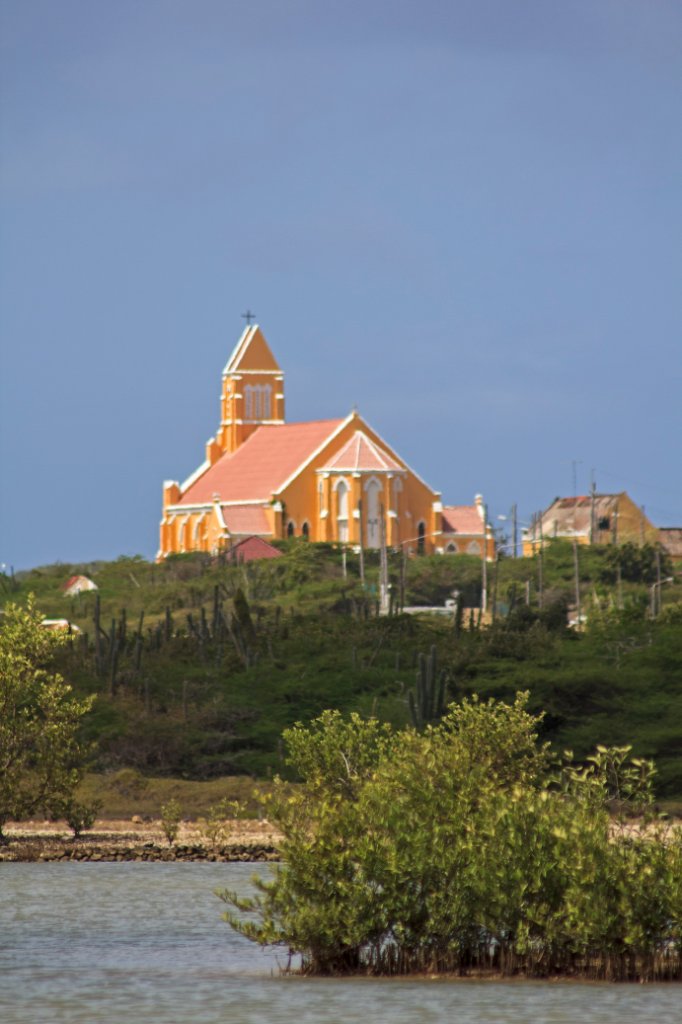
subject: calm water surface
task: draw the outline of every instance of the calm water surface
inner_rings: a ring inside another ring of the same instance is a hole
[[[268,873],[265,866],[221,864],[0,864],[0,1021],[4,1024],[252,1024],[301,1024],[331,1022],[354,1024],[577,1024],[682,1024],[682,986],[617,986],[567,984],[291,979],[277,976],[281,954],[260,950],[236,935],[220,919],[223,907],[212,891],[224,887],[247,891],[252,872]]]

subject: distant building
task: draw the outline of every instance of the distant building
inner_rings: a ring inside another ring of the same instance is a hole
[[[660,531],[647,519],[643,509],[637,506],[625,491],[615,494],[598,494],[583,496],[557,498],[532,526],[522,530],[523,555],[528,557],[536,552],[541,544],[553,539],[575,540],[581,544],[657,543]]]
[[[63,594],[68,597],[75,596],[82,592],[89,591],[93,591],[98,589],[97,585],[90,579],[83,575],[74,575],[62,585]]]
[[[281,557],[282,552],[261,537],[251,536],[243,539],[234,544],[225,554],[226,561],[239,564],[257,560],[277,558]]]
[[[662,527],[659,530],[659,539],[662,546],[670,557],[674,560],[682,560],[682,528]]]
[[[480,494],[475,496],[475,504],[471,506],[460,505],[456,506],[443,506],[442,515],[442,544],[444,554],[468,554],[480,557],[485,553],[487,561],[495,560],[495,541],[492,526],[486,522],[486,514],[482,496]]]
[[[53,619],[45,618],[40,623],[41,627],[56,632],[67,632],[77,634],[81,632],[80,628],[74,623],[70,623],[67,619],[63,618]]]
[[[293,423],[284,422],[284,376],[258,325],[247,326],[222,373],[220,428],[206,444],[206,459],[184,483],[165,482],[158,558],[189,551],[221,552],[245,538],[278,539],[293,537],[378,549],[384,537],[388,547],[403,547],[418,553],[442,553],[445,547],[490,550],[479,511],[474,510],[471,524],[462,530],[452,518],[444,529],[441,497],[354,411],[345,418]]]

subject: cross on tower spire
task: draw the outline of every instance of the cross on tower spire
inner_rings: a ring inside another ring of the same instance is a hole
[[[247,311],[240,317],[246,320],[247,326],[250,326],[253,320],[255,320],[255,314],[253,313],[247,307]]]

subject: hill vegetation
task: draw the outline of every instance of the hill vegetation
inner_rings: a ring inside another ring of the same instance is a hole
[[[85,565],[52,565],[0,580],[5,600],[23,603],[31,592],[45,617],[66,617],[81,630],[58,654],[57,668],[81,697],[98,696],[85,720],[83,742],[98,742],[91,769],[202,779],[241,774],[263,779],[275,772],[291,772],[283,762],[281,734],[298,721],[308,722],[328,708],[374,716],[399,728],[415,719],[420,727],[441,715],[449,702],[477,694],[513,702],[515,692],[529,690],[529,711],[546,711],[540,726],[541,738],[583,760],[597,744],[633,744],[633,755],[656,759],[658,797],[682,797],[682,608],[679,582],[658,586],[652,549],[580,549],[578,565],[582,621],[579,630],[567,628],[567,610],[575,601],[575,563],[571,546],[554,541],[539,559],[504,559],[488,569],[488,595],[494,621],[480,622],[481,562],[467,556],[390,559],[394,615],[377,616],[378,556],[366,553],[364,583],[357,555],[348,553],[345,576],[340,552],[331,546],[283,542],[283,558],[238,567],[201,555],[178,555],[157,566],[138,557]],[[399,615],[401,605],[443,605],[458,592],[459,615]],[[96,581],[99,590],[66,599],[60,588],[71,575],[82,572]]]

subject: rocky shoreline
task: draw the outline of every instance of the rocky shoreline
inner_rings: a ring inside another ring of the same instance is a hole
[[[159,822],[119,822],[97,822],[93,830],[76,839],[65,833],[58,823],[42,822],[14,823],[5,830],[9,843],[0,847],[0,862],[227,862],[276,861],[280,859],[277,843],[281,837],[266,822],[248,821],[235,823],[233,833],[223,843],[212,845],[207,842],[196,824],[184,823],[175,842],[170,845],[164,839]]]

